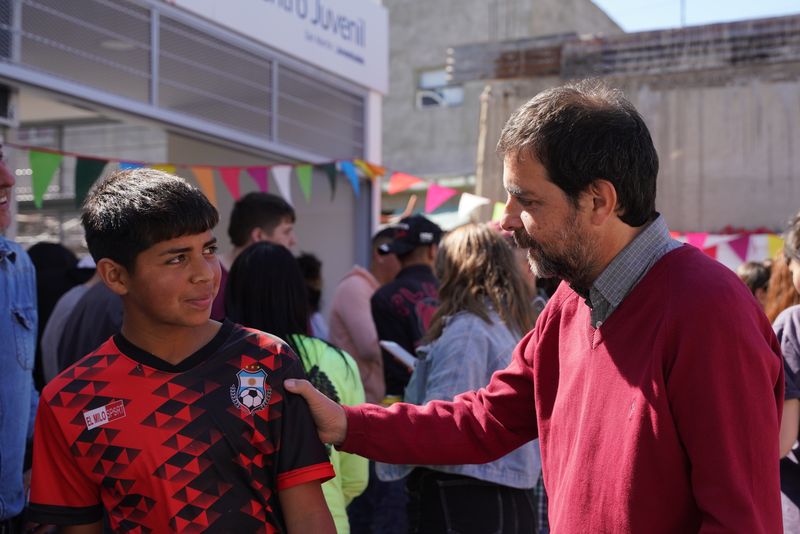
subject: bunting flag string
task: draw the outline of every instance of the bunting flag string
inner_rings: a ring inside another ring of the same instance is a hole
[[[388,195],[397,194],[416,185],[427,190],[425,212],[429,213],[437,209],[454,196],[459,195],[459,218],[468,219],[471,212],[479,206],[491,203],[490,199],[444,187],[419,177],[399,172],[388,172],[386,168],[360,159],[340,160],[324,163],[300,163],[293,165],[235,166],[218,166],[171,163],[153,163],[111,158],[101,158],[43,148],[26,146],[8,143],[8,147],[28,151],[36,206],[41,208],[48,187],[64,156],[75,157],[75,205],[80,205],[91,187],[109,164],[121,170],[151,168],[174,174],[185,168],[195,177],[199,186],[214,205],[218,203],[216,179],[220,180],[233,200],[238,200],[242,193],[241,175],[244,169],[259,191],[268,192],[270,176],[275,181],[278,191],[288,202],[292,203],[291,182],[293,174],[307,202],[312,202],[314,170],[320,171],[327,177],[331,190],[331,200],[334,198],[340,177],[347,179],[357,199],[360,195],[360,179],[374,180],[379,177],[388,175]]]
[[[681,233],[671,232],[673,238],[699,248],[708,255],[733,270],[737,269],[742,263],[749,261],[755,261],[759,262],[774,258],[776,254],[783,246],[783,240],[779,235],[759,231],[728,234],[717,234],[698,232]]]
[[[432,213],[458,194],[458,221],[466,222],[478,207],[486,205],[492,206],[492,221],[499,221],[503,216],[505,205],[492,199],[442,186],[429,180],[401,172],[395,172],[360,159],[349,159],[323,163],[307,163],[255,166],[215,166],[172,163],[151,163],[109,158],[103,158],[8,143],[7,147],[28,152],[34,202],[36,208],[42,208],[46,192],[65,156],[75,158],[75,204],[81,205],[91,187],[110,164],[120,169],[152,168],[175,174],[182,168],[190,171],[199,187],[213,205],[218,206],[217,180],[221,181],[234,200],[241,197],[241,176],[244,169],[259,191],[269,191],[269,177],[273,179],[278,193],[292,205],[292,174],[307,203],[311,202],[314,170],[318,170],[325,175],[330,184],[333,200],[340,177],[348,181],[356,198],[360,196],[360,179],[374,180],[381,176],[388,177],[387,194],[394,195],[413,188],[427,190],[424,212]],[[762,261],[775,255],[783,246],[782,238],[766,229],[753,232],[727,228],[720,235],[705,232],[671,233],[674,238],[693,245],[732,269],[747,261]]]
[[[326,163],[302,163],[291,165],[234,167],[165,163],[152,163],[114,158],[103,158],[39,147],[34,147],[6,142],[7,147],[27,152],[32,179],[35,205],[41,209],[47,189],[64,156],[75,158],[75,204],[80,205],[93,184],[102,174],[106,166],[110,164],[123,171],[140,168],[152,168],[176,175],[181,167],[190,170],[207,196],[216,202],[216,188],[214,181],[217,175],[233,198],[238,199],[241,195],[241,171],[245,169],[259,191],[268,192],[270,175],[276,182],[279,194],[291,203],[291,175],[293,170],[307,201],[311,200],[313,170],[317,169],[325,173],[331,187],[331,200],[335,195],[340,175],[348,180],[356,197],[360,196],[360,179],[373,180],[387,172],[385,168],[360,159],[334,161]],[[305,168],[311,168],[311,174]]]

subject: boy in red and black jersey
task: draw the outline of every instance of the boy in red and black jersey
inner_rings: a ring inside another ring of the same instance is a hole
[[[288,347],[277,338],[227,322],[210,321],[211,304],[219,286],[219,265],[212,229],[219,219],[216,211],[199,191],[177,177],[147,168],[115,173],[98,185],[86,200],[82,218],[89,247],[104,282],[123,299],[125,311],[121,332],[58,376],[44,390],[36,423],[31,508],[34,521],[67,526],[61,532],[102,532],[103,509],[114,531],[169,532],[335,532],[319,484],[334,475],[304,400],[283,393],[283,379],[303,376],[302,365]]]

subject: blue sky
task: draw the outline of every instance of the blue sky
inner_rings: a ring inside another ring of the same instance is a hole
[[[800,0],[682,0],[630,0],[591,0],[601,8],[627,32],[631,32],[662,28],[681,27],[681,6],[683,2],[686,26],[755,18],[800,14]]]

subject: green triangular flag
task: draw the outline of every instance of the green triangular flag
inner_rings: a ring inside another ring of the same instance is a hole
[[[58,168],[64,155],[47,152],[42,152],[31,150],[29,153],[29,161],[32,174],[32,186],[35,206],[41,209],[44,195],[53,178],[55,172]]]
[[[108,162],[106,160],[85,158],[78,157],[75,169],[75,206],[79,208],[81,207],[85,198],[92,186],[102,173]]]
[[[307,203],[310,202],[312,187],[312,177],[313,167],[310,165],[300,165],[295,167],[295,171],[298,181]]]
[[[335,163],[329,163],[327,164],[323,164],[316,166],[316,167],[325,172],[328,178],[329,182],[331,186],[331,199],[332,201],[335,195],[338,173]]]
[[[505,203],[501,202],[495,202],[493,210],[492,221],[499,221],[502,219],[505,209]]]

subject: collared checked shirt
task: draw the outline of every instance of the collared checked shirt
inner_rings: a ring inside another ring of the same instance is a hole
[[[682,246],[681,242],[672,239],[663,216],[658,214],[656,219],[651,222],[617,255],[595,281],[590,289],[587,304],[591,309],[591,322],[593,327],[599,329],[602,325],[656,262],[669,252]]]

